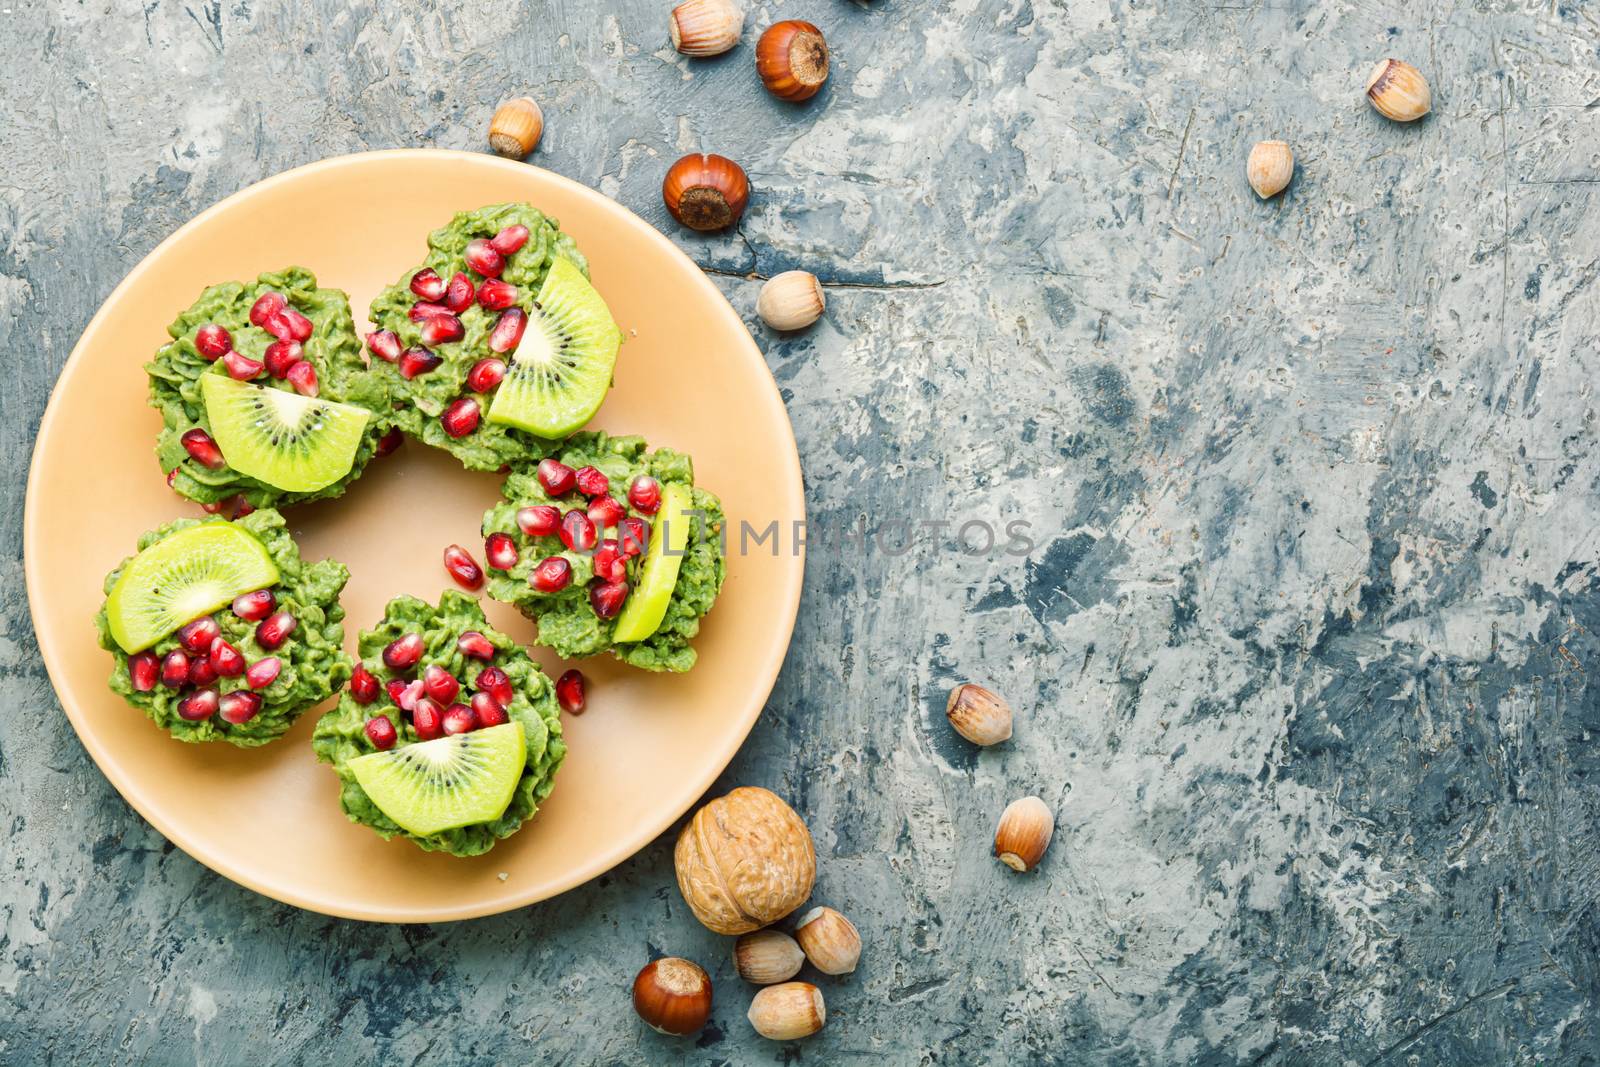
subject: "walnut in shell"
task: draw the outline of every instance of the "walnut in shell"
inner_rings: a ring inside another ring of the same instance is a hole
[[[809,897],[815,880],[815,854],[811,835],[796,813],[780,797],[760,787],[740,787],[702,807],[683,829],[675,847],[675,864],[679,888],[697,918],[710,929],[720,934],[737,935],[761,928],[790,914]]]

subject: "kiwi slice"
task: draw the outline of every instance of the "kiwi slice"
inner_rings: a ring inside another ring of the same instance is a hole
[[[395,823],[411,833],[424,836],[454,828],[492,821],[505,812],[525,765],[527,754],[522,723],[515,721],[362,756],[349,760],[349,770],[374,804]]]
[[[210,522],[180,530],[143,550],[126,565],[110,592],[105,607],[110,634],[125,653],[132,654],[149,648],[180,627],[223,606],[241,594],[272,585],[279,580],[279,572],[264,545],[247,530],[224,522]]]
[[[208,373],[200,380],[211,433],[230,468],[286,492],[308,492],[321,489],[339,480],[351,470],[371,413],[365,408],[301,395],[297,393],[235,380],[222,374]]]
[[[575,265],[564,258],[556,257],[530,313],[528,324],[487,414],[490,422],[516,427],[545,438],[561,438],[582,427],[600,406],[610,386],[622,336],[603,299]]]
[[[683,558],[688,548],[693,519],[691,489],[680,483],[666,483],[638,583],[629,596],[615,626],[612,639],[619,642],[640,641],[653,635],[661,626],[675,587]]]

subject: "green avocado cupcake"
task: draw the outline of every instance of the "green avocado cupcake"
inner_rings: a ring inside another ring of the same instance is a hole
[[[319,719],[311,742],[319,760],[333,765],[341,783],[340,803],[348,818],[388,838],[404,835],[423,849],[461,856],[479,855],[519,829],[550,793],[566,751],[553,684],[511,638],[490,628],[476,598],[446,590],[437,608],[408,595],[390,601],[379,627],[359,635],[360,664],[338,705]]]
[[[151,403],[161,412],[165,424],[157,445],[157,456],[172,488],[185,498],[234,514],[341,495],[373,456],[392,419],[384,384],[367,370],[345,292],[318,287],[314,276],[302,267],[263,274],[253,283],[228,282],[211,286],[167,328],[172,338],[148,365]]]
[[[526,203],[509,203],[462,212],[429,236],[427,258],[378,295],[369,312],[378,330],[366,338],[373,368],[395,397],[399,422],[409,434],[456,455],[468,469],[493,471],[550,454],[561,439],[587,422],[609,391],[621,335],[602,298],[589,282],[587,262],[556,222]]]
[[[265,508],[232,523],[220,518],[177,520],[139,538],[137,554],[123,561],[105,580],[107,599],[96,619],[100,643],[116,660],[109,687],[182,742],[225,741],[244,748],[266,744],[284,734],[300,714],[335,693],[351,677],[351,661],[344,651],[340,594],[350,575],[339,561],[304,562],[278,511]]]
[[[614,437],[599,432],[574,434],[557,455],[509,475],[501,488],[505,501],[488,510],[483,520],[489,596],[513,605],[538,624],[537,642],[568,659],[609,652],[634,667],[655,671],[687,672],[697,660],[691,642],[725,581],[724,518],[718,497],[695,486],[690,457],[664,448],[650,453],[640,436]]]

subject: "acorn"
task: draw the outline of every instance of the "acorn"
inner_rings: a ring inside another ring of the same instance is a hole
[[[678,222],[696,231],[712,231],[727,228],[738,221],[748,203],[749,185],[744,171],[730,159],[715,154],[693,153],[681,158],[669,168],[664,179],[662,195],[666,207]]]
[[[542,113],[535,101],[527,96],[508,100],[501,104],[494,114],[490,126],[488,138],[491,149],[498,155],[517,160],[523,159],[533,151],[542,136],[543,122]]]
[[[758,42],[756,56],[757,70],[767,90],[780,99],[797,102],[810,98],[822,87],[829,74],[829,50],[820,29],[811,23],[799,20],[785,20],[773,24],[762,34]]]
[[[709,1019],[712,1008],[712,990],[710,978],[703,969],[689,960],[673,957],[666,957],[649,962],[637,975],[633,985],[633,1004],[637,1014],[651,1027],[662,1033],[677,1036],[686,1036],[700,1031]]]
[[[716,55],[727,51],[736,45],[741,35],[744,17],[742,10],[731,0],[686,0],[672,10],[669,20],[669,34],[673,47],[682,54],[699,57]]]
[[[803,329],[816,321],[825,309],[825,296],[818,280],[812,273],[793,269],[774,276],[764,283],[758,295],[757,312],[770,328],[781,331],[791,331]]]
[[[1286,142],[1279,140],[1257,142],[1253,147],[1247,161],[1247,177],[1251,186],[1261,199],[1268,199],[1280,192],[1290,183],[1294,169],[1294,155]]]
[[[1047,805],[1037,796],[1028,796],[1013,802],[1003,812],[995,835],[994,854],[1002,863],[1018,872],[1030,871],[1038,865],[1049,845],[1053,834],[1053,816]]]
[[[1431,110],[1431,92],[1427,82],[1418,69],[1398,59],[1387,58],[1378,62],[1367,79],[1366,94],[1373,107],[1387,118],[1399,122],[1411,122],[1421,118]]]

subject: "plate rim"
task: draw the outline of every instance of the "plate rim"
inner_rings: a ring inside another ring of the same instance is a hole
[[[65,402],[62,385],[102,328],[108,309],[137,278],[152,270],[170,247],[235,203],[256,197],[276,186],[317,172],[420,156],[454,158],[467,165],[535,173],[587,201],[634,232],[639,239],[657,243],[690,270],[721,315],[737,324],[743,358],[754,359],[762,369],[788,445],[784,458],[793,489],[789,503],[793,516],[806,521],[804,482],[792,421],[764,356],[736,309],[687,253],[625,205],[576,180],[536,165],[458,149],[406,148],[341,154],[284,170],[243,187],[211,204],[165,237],[138,261],[101,301],[59,371],[38,426],[28,468],[23,521],[23,560],[30,624],[56,698],[77,737],[104,778],[146,822],[196,862],[236,884],[277,902],[336,918],[385,923],[443,923],[495,916],[557,897],[615,868],[657,840],[714,785],[744,744],[770,697],[791,645],[803,589],[806,549],[800,542],[784,580],[782,601],[771,606],[780,619],[783,636],[763,662],[750,666],[757,685],[741,721],[727,730],[709,774],[686,803],[643,825],[649,832],[630,835],[542,889],[507,894],[460,906],[414,909],[362,907],[359,901],[341,903],[313,898],[290,886],[267,888],[231,863],[196,849],[187,835],[149,808],[134,775],[108,768],[108,754],[84,725],[83,711],[66,700],[59,679],[68,673],[40,632],[39,603],[47,581],[39,572],[32,549],[42,536],[38,477],[46,442]]]

